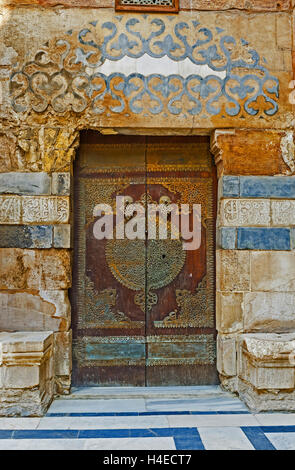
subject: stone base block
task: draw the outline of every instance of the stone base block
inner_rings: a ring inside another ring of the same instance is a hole
[[[246,403],[252,412],[279,411],[295,411],[295,390],[259,390],[254,387],[250,384],[243,381],[239,379],[238,386],[238,390],[239,398]]]
[[[240,397],[253,411],[280,410],[295,410],[295,363],[294,359],[295,345],[295,333],[288,334],[259,333],[255,334],[244,334],[239,337],[238,358],[238,392]]]
[[[28,332],[0,333],[0,416],[42,416],[52,401],[54,393],[53,341],[53,332]]]

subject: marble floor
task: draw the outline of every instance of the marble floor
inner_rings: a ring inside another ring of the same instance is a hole
[[[295,413],[264,413],[254,414],[237,398],[217,387],[174,387],[162,389],[126,390],[113,389],[103,390],[95,388],[74,389],[72,396],[55,399],[44,418],[0,418],[0,450],[8,449],[53,450],[192,450],[284,450],[295,449]]]

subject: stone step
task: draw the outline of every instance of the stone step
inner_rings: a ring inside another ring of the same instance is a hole
[[[211,386],[196,386],[154,387],[99,387],[95,386],[91,387],[73,387],[70,395],[57,397],[60,399],[67,400],[76,399],[111,399],[150,398],[174,399],[183,398],[199,398],[228,397],[229,393],[222,390],[219,385],[213,385]]]

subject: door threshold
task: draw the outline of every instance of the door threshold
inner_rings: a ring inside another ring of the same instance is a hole
[[[115,399],[150,398],[163,398],[167,399],[182,398],[196,398],[222,396],[228,396],[228,392],[223,391],[219,385],[203,385],[201,386],[172,386],[150,387],[101,387],[97,386],[81,387],[72,387],[71,394],[66,396],[64,395],[56,397],[62,399]]]

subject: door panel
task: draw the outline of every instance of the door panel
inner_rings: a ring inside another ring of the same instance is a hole
[[[74,345],[73,382],[78,384],[101,385],[145,385],[146,348],[145,343],[145,316],[135,298],[136,291],[131,290],[134,271],[144,276],[136,288],[145,287],[145,240],[134,240],[131,245],[129,240],[97,240],[93,234],[93,227],[97,218],[92,216],[95,204],[109,204],[116,211],[116,195],[127,195],[137,200],[145,191],[145,138],[137,138],[131,143],[123,138],[108,137],[98,144],[95,135],[89,132],[86,142],[82,141],[76,167],[75,190],[75,225],[76,229],[74,271],[74,282],[72,292]]]
[[[91,131],[82,136],[80,150],[75,169],[75,234],[73,286],[71,296],[73,311],[74,356],[73,365],[73,383],[89,385],[176,385],[217,383],[215,357],[214,294],[214,268],[215,174],[206,138],[170,138],[107,136],[101,137]],[[93,217],[93,207],[99,203],[110,204],[116,213],[115,199],[117,195],[128,196],[129,202],[140,202],[145,205],[164,201],[202,205],[202,242],[199,250],[183,251],[181,240],[133,240],[123,239],[97,240],[93,235],[93,227],[97,218]]]
[[[147,295],[155,291],[158,301],[147,312],[147,366],[146,377],[147,385],[174,385],[207,384],[216,382],[214,310],[214,252],[214,228],[215,216],[214,199],[215,183],[211,157],[206,139],[176,138],[162,139],[155,137],[149,137],[147,143],[147,191],[153,201],[181,204],[189,204],[190,210],[193,204],[201,204],[202,226],[200,249],[183,251],[182,240],[148,240],[147,259],[147,273],[152,273],[147,279]],[[152,279],[155,261],[157,257],[157,276],[167,281],[154,290]],[[188,217],[192,228],[192,210]],[[167,264],[170,268],[168,277],[166,273]]]

